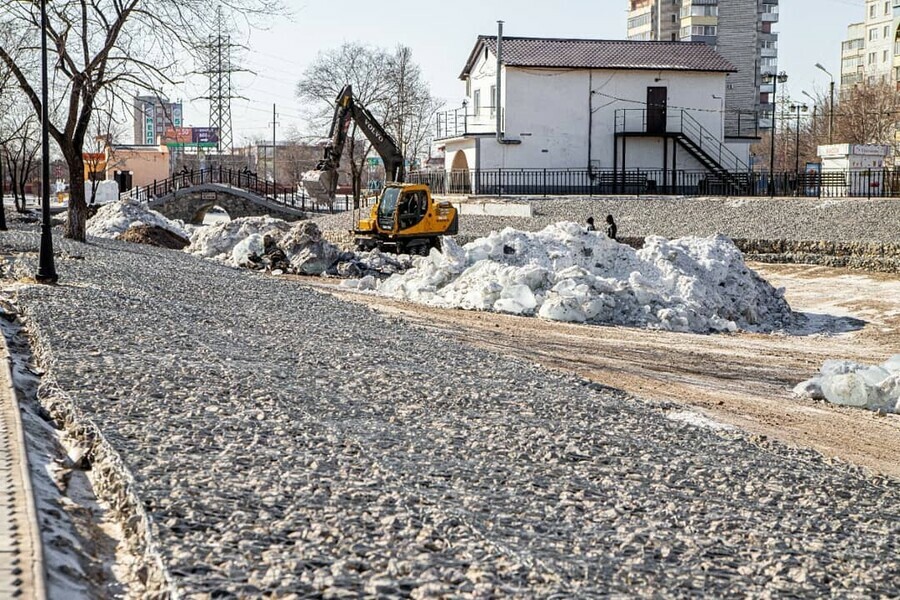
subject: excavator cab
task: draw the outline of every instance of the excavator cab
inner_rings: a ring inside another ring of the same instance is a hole
[[[355,232],[357,245],[362,249],[379,248],[398,252],[416,254],[426,254],[433,247],[438,247],[441,235],[455,235],[458,231],[458,217],[456,209],[447,202],[435,202],[431,196],[429,186],[414,184],[388,184],[371,210],[368,218],[358,220]]]

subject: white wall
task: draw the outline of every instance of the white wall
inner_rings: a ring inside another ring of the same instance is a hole
[[[491,114],[491,107],[494,103],[494,99],[491,94],[491,88],[496,85],[496,55],[488,50],[486,54],[483,48],[472,69],[469,78],[468,106],[467,110],[468,116],[467,124],[469,133],[487,133],[496,131],[496,117]],[[476,115],[476,108],[474,100],[476,90],[480,91],[480,114]],[[506,80],[506,68],[502,72],[501,89],[501,94],[505,96]]]
[[[723,130],[721,101],[713,96],[723,97],[725,92],[725,73],[657,71],[568,70],[504,68],[506,75],[502,92],[505,111],[505,136],[520,141],[520,145],[501,145],[491,138],[481,139],[480,168],[587,168],[588,161],[589,92],[593,89],[592,162],[595,167],[608,169],[613,167],[614,114],[618,108],[644,109],[648,86],[664,86],[668,88],[668,115],[673,122],[681,108],[688,108],[691,115],[721,141]],[[663,161],[663,140],[629,138],[626,163],[629,168],[661,169]],[[471,90],[482,89],[482,104],[495,80],[490,62],[492,55],[485,62],[483,54],[473,69]],[[701,169],[683,148],[677,148],[678,169]]]

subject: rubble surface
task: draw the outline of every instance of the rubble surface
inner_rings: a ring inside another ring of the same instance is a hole
[[[860,469],[829,462],[813,452],[665,418],[666,406],[636,400],[578,379],[485,351],[288,281],[197,259],[191,255],[104,239],[83,246],[57,239],[62,286],[23,287],[18,296],[45,363],[48,391],[63,390],[102,431],[130,469],[166,567],[183,594],[195,597],[361,597],[482,597],[701,596],[891,597],[900,594],[900,488],[896,481],[870,477]],[[39,236],[33,231],[5,233],[0,246],[26,268],[34,269]]]

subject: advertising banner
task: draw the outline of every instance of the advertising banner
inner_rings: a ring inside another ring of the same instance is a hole
[[[217,145],[219,140],[217,128],[207,127],[202,128],[192,128],[192,143],[204,146],[209,145],[213,146]]]
[[[163,138],[164,143],[168,145],[171,144],[188,144],[192,142],[192,128],[176,127],[168,127],[165,131]]]

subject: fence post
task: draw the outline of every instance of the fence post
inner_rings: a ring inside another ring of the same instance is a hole
[[[640,197],[642,188],[643,187],[641,181],[641,171],[639,167],[637,170],[637,176],[636,180],[637,184],[637,196]]]
[[[871,199],[871,168],[867,169],[867,199]]]
[[[498,197],[502,197],[502,168],[498,168],[497,177],[497,193]]]

